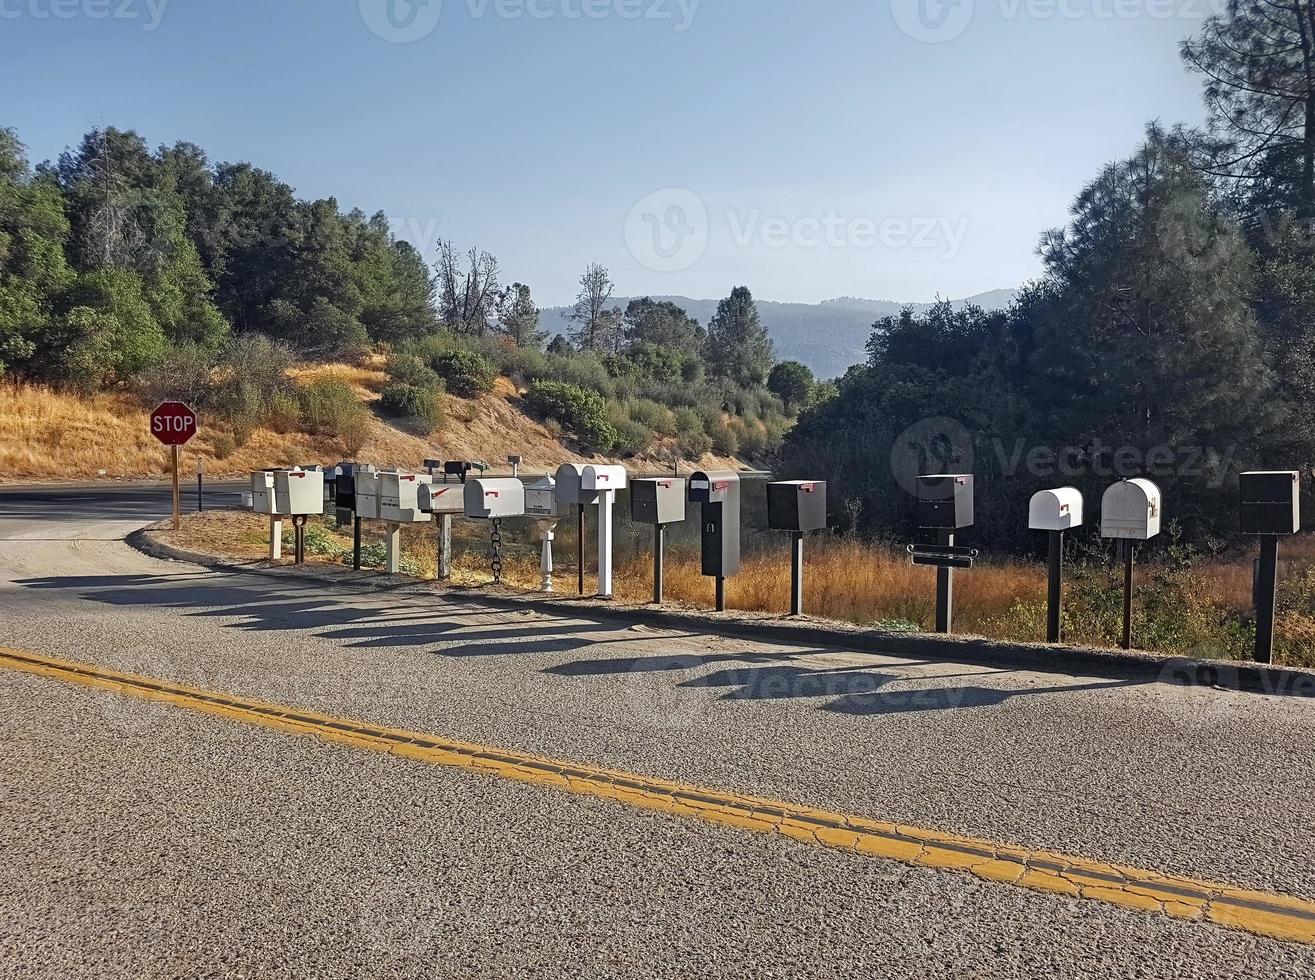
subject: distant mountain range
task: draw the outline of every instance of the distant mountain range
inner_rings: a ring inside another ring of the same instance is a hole
[[[841,376],[850,366],[865,360],[865,346],[874,321],[888,315],[895,315],[906,307],[923,312],[934,304],[926,302],[904,302],[842,297],[815,304],[786,303],[758,300],[757,304],[762,320],[772,337],[780,359],[798,360],[807,365],[822,379]],[[1015,300],[1017,290],[998,289],[953,301],[955,308],[971,304],[987,310],[1005,309]],[[653,296],[658,300],[668,300],[683,308],[705,327],[717,310],[718,300],[703,300],[680,296]],[[542,309],[541,325],[552,333],[567,333],[573,325],[568,318],[569,306]],[[614,303],[623,307],[629,302],[628,298],[615,298]]]

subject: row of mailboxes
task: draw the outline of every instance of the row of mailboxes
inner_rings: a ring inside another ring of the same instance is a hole
[[[317,467],[297,468],[289,469],[255,471],[251,473],[252,510],[256,513],[277,516],[297,517],[323,514],[324,500],[325,473]]]

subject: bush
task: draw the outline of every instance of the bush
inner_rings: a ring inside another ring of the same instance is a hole
[[[461,397],[472,398],[492,391],[497,376],[494,367],[486,357],[468,350],[454,350],[437,355],[430,362],[430,366],[447,384],[448,390]]]
[[[613,427],[615,434],[612,450],[616,455],[624,457],[639,455],[647,449],[653,440],[653,432],[642,424],[631,420],[627,420]]]
[[[719,456],[733,456],[739,452],[740,446],[739,439],[735,430],[729,426],[724,424],[716,426],[710,434],[713,449]]]
[[[213,356],[195,344],[182,344],[171,349],[163,360],[140,373],[136,379],[136,386],[143,403],[152,408],[165,400],[178,400],[197,408],[206,404],[212,385]]]
[[[368,411],[359,401],[352,387],[344,381],[332,378],[321,378],[314,381],[297,391],[306,430],[311,434],[346,440],[350,437],[363,441],[368,430]]]
[[[301,408],[295,395],[290,392],[277,392],[272,396],[268,409],[268,423],[270,428],[277,433],[286,433],[299,431],[301,424]]]
[[[584,445],[602,452],[610,450],[617,437],[616,428],[610,423],[607,402],[599,393],[568,382],[540,380],[532,384],[525,400],[527,411],[543,419],[554,419],[572,431]]]
[[[677,433],[674,414],[669,408],[652,400],[640,399],[629,404],[629,415],[630,419],[655,433],[671,437]]]
[[[380,402],[381,409],[387,414],[399,418],[407,419],[422,425],[427,433],[438,428],[442,417],[438,394],[431,388],[424,388],[406,384],[392,384],[382,391]]]
[[[712,441],[705,429],[703,420],[699,413],[690,408],[679,408],[675,413],[677,448],[688,458],[696,460],[712,449]]]
[[[440,376],[419,357],[413,354],[396,354],[389,359],[387,368],[390,379],[393,383],[428,390],[437,390],[442,384]]]

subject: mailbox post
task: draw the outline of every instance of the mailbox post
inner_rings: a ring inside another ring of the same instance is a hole
[[[401,528],[403,524],[427,523],[431,516],[420,506],[420,487],[432,484],[431,475],[399,471],[386,471],[380,474],[379,519],[388,525],[385,570],[387,574],[398,574],[400,570],[401,542]]]
[[[936,632],[950,634],[953,629],[954,569],[962,567],[971,568],[978,552],[955,547],[955,536],[958,531],[972,527],[974,523],[974,477],[970,474],[935,474],[920,476],[917,483],[918,502],[917,511],[919,530],[936,536],[936,545],[916,545],[910,548],[913,563],[937,567]]]
[[[667,525],[684,522],[686,515],[686,487],[684,479],[672,478],[639,479],[631,481],[631,518],[634,523],[652,525],[654,530],[653,573],[653,602],[660,605],[663,601],[665,532]]]
[[[340,526],[350,520],[353,526],[353,568],[359,571],[361,567],[361,533],[362,517],[357,508],[356,488],[362,474],[374,474],[376,471],[374,465],[349,462],[341,462],[336,469],[335,488],[336,515]]]
[[[566,508],[558,502],[555,479],[546,477],[525,489],[526,516],[534,518],[540,533],[541,547],[541,580],[540,591],[547,594],[553,593],[554,589],[552,578],[553,568],[552,546],[557,525],[566,514]]]
[[[596,496],[583,492],[582,481],[586,464],[567,463],[558,468],[555,479],[559,503],[565,506],[575,507],[577,514],[577,578],[579,595],[584,595],[584,549],[585,527],[585,508],[596,502]]]
[[[1255,582],[1254,599],[1256,614],[1256,634],[1255,661],[1262,663],[1272,663],[1277,601],[1277,585],[1280,536],[1289,536],[1300,532],[1300,474],[1296,471],[1253,471],[1240,474],[1240,522],[1243,533],[1259,535],[1261,551]]]
[[[768,525],[771,529],[791,531],[791,616],[803,615],[803,543],[806,532],[824,529],[827,525],[827,486],[825,482],[811,481],[788,481],[767,484]]]
[[[464,514],[464,494],[460,484],[449,482],[448,473],[436,474],[436,470],[442,468],[442,464],[435,461],[426,461],[432,479],[430,483],[419,487],[418,504],[424,512],[435,516],[437,525],[437,578],[441,581],[449,581],[451,577],[451,541],[453,516]]]
[[[526,496],[524,484],[518,479],[479,479],[466,481],[464,492],[464,511],[467,518],[491,521],[491,566],[494,577],[494,584],[502,584],[501,528],[503,519],[524,516],[526,512]]]
[[[1061,616],[1064,538],[1066,530],[1082,526],[1084,519],[1084,500],[1080,491],[1072,487],[1041,491],[1032,497],[1029,512],[1029,528],[1046,531],[1049,537],[1049,570],[1047,643],[1059,643],[1062,637]]]
[[[628,486],[628,475],[624,467],[612,465],[602,466],[589,465],[585,469],[581,478],[582,493],[595,495],[598,511],[598,598],[609,599],[613,597],[613,514],[617,491],[624,489]]]
[[[1124,589],[1122,649],[1132,649],[1132,611],[1136,542],[1151,540],[1160,533],[1162,517],[1161,493],[1159,487],[1151,481],[1143,478],[1135,478],[1111,485],[1102,498],[1101,533],[1103,538],[1116,540],[1122,557],[1124,572]]]
[[[282,536],[282,521],[278,510],[275,489],[275,470],[263,470],[251,472],[252,511],[256,513],[269,516],[269,561],[281,560]]]
[[[688,502],[701,504],[701,555],[702,575],[716,578],[716,608],[718,612],[726,610],[725,580],[740,571],[740,477],[734,471],[699,471],[692,475],[688,484]]]
[[[275,471],[272,475],[274,481],[275,509],[279,514],[291,517],[294,529],[294,564],[303,564],[305,560],[305,527],[310,516],[322,514],[324,509],[324,473],[318,466]]]

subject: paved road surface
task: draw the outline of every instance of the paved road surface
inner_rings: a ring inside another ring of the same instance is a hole
[[[451,768],[437,767],[0,668],[0,977],[210,976],[879,977],[1262,977],[1315,975],[1315,947],[1100,902],[1049,895],[966,875],[837,851]],[[1314,900],[1315,706],[1305,701],[769,645],[500,611],[472,603],[210,571],[145,558],[122,543],[124,534],[168,509],[157,490],[65,491],[60,501],[0,491],[0,645],[311,711],[1007,843]]]

